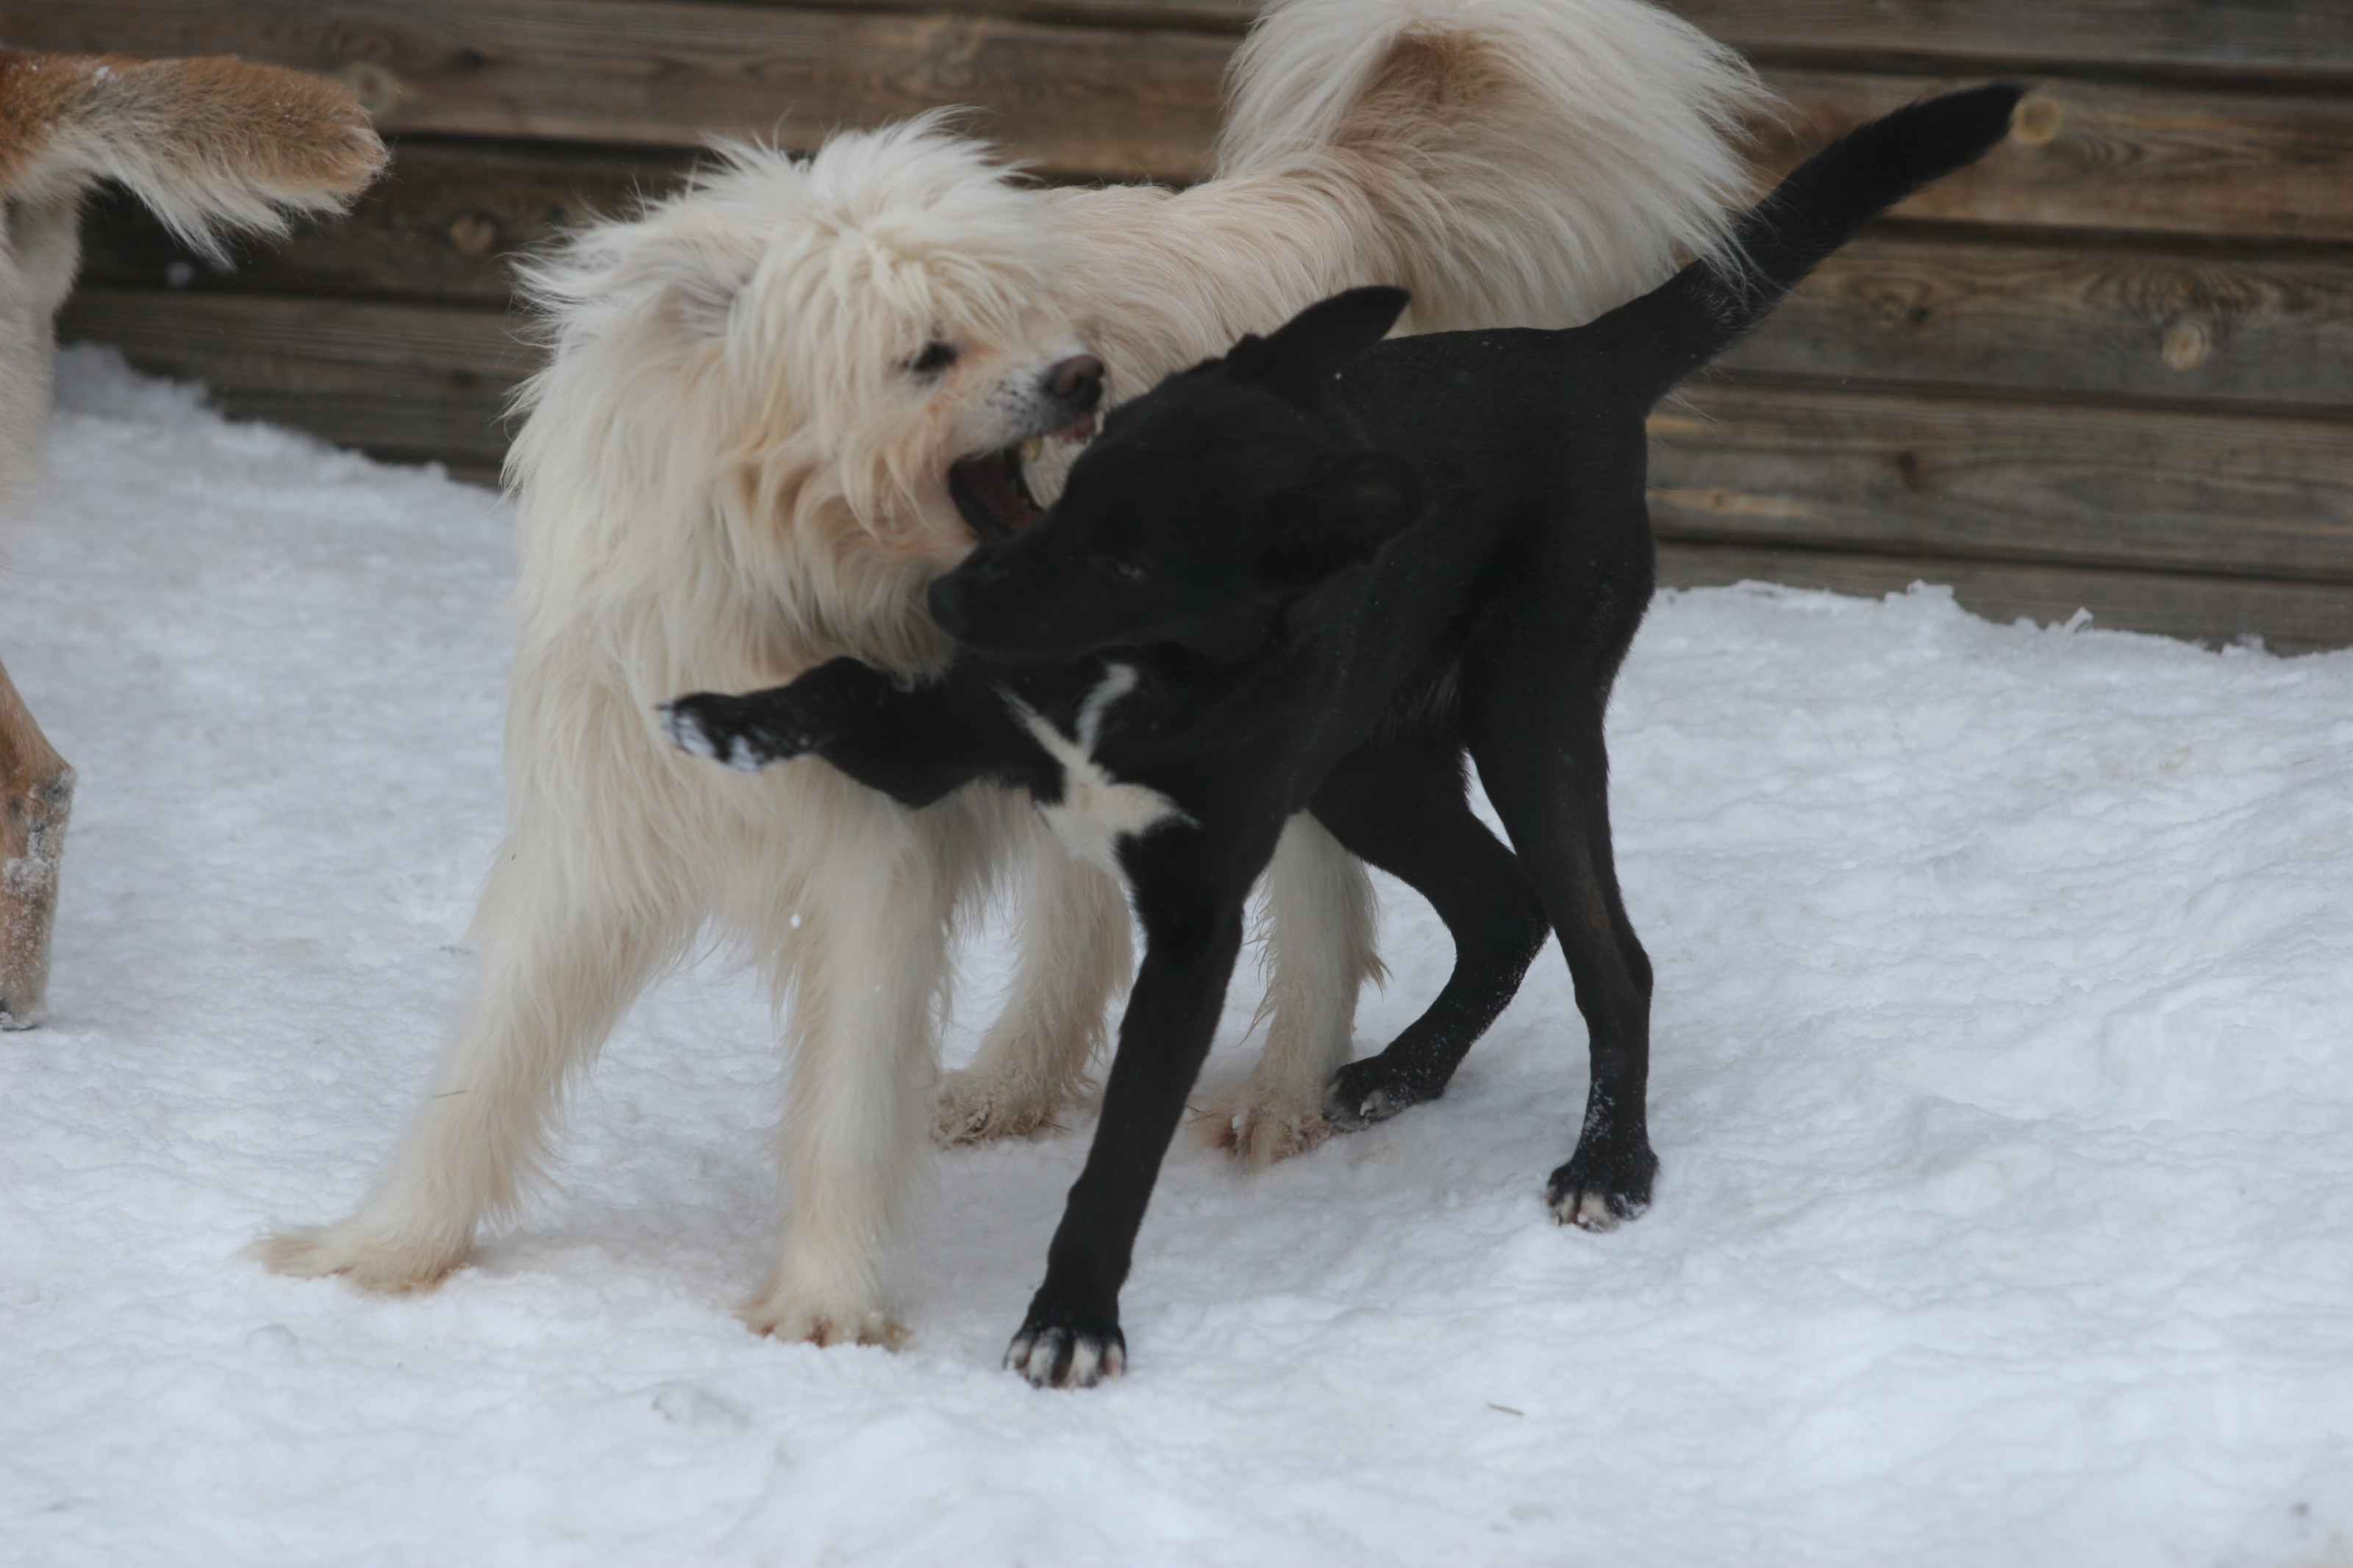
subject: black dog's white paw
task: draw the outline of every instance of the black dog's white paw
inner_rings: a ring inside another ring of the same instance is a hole
[[[1440,1096],[1443,1084],[1436,1092],[1426,1088],[1410,1074],[1401,1073],[1379,1056],[1347,1064],[1335,1074],[1325,1092],[1324,1114],[1328,1121],[1344,1131],[1360,1131],[1393,1117],[1411,1107]]]
[[[754,753],[747,736],[741,731],[724,729],[695,699],[690,698],[661,705],[658,710],[663,729],[674,744],[684,752],[713,760],[738,772],[757,772],[762,763]]]
[[[1556,1180],[1546,1188],[1546,1200],[1559,1223],[1576,1226],[1589,1232],[1603,1233],[1614,1230],[1624,1221],[1638,1218],[1646,1211],[1649,1204],[1618,1194],[1575,1184],[1561,1184]]]
[[[1003,1363],[1037,1387],[1091,1387],[1118,1378],[1124,1371],[1125,1357],[1124,1337],[1116,1326],[1092,1331],[1029,1323],[1012,1340]]]
[[[1645,1142],[1626,1149],[1596,1151],[1581,1146],[1571,1161],[1554,1172],[1546,1185],[1546,1201],[1559,1222],[1596,1233],[1614,1230],[1621,1223],[1640,1217],[1650,1206],[1658,1162]]]
[[[658,710],[664,731],[681,750],[715,761],[734,771],[750,773],[815,749],[824,739],[812,725],[794,721],[801,718],[795,709],[771,693],[746,698],[699,692],[659,706]]]
[[[1386,1121],[1415,1100],[1395,1092],[1397,1089],[1380,1072],[1359,1072],[1364,1068],[1375,1068],[1371,1060],[1345,1065],[1324,1090],[1324,1121],[1349,1133],[1361,1133],[1375,1121]]]

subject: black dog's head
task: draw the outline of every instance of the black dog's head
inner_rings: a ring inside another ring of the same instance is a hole
[[[1177,646],[1221,661],[1241,659],[1263,647],[1280,625],[1283,607],[1304,591],[1372,557],[1420,514],[1419,487],[1407,464],[1373,448],[1328,389],[1347,363],[1379,341],[1409,300],[1404,290],[1367,287],[1313,305],[1268,339],[1246,338],[1225,358],[1178,374],[1110,416],[1102,434],[1073,466],[1062,498],[1028,529],[990,538],[931,590],[931,613],[953,637],[988,656],[1062,660],[1106,648]]]

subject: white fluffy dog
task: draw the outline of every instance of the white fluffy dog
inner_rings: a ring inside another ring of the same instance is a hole
[[[554,344],[510,464],[521,507],[520,636],[507,736],[510,829],[473,927],[479,969],[462,1020],[400,1152],[351,1219],[261,1244],[272,1268],[392,1290],[429,1285],[467,1258],[479,1223],[509,1213],[545,1152],[551,1110],[628,1004],[715,916],[765,966],[785,1011],[792,1083],[782,1151],[789,1220],[772,1275],[744,1312],[754,1330],[821,1342],[889,1341],[883,1265],[934,1093],[951,921],[995,870],[1018,859],[1033,874],[1014,996],[975,1061],[937,1100],[946,1137],[1032,1130],[1072,1100],[1129,960],[1126,913],[1113,881],[1054,847],[1026,803],[982,787],[913,813],[812,762],[747,776],[697,764],[663,740],[653,707],[684,690],[762,688],[843,653],[918,674],[947,656],[921,594],[972,542],[963,508],[1025,521],[1024,444],[1067,458],[1104,364],[1114,400],[1343,288],[1381,281],[1414,289],[1413,328],[1577,322],[1658,281],[1681,252],[1707,248],[1747,184],[1737,122],[1760,101],[1746,68],[1689,26],[1638,0],[1287,0],[1270,8],[1238,56],[1216,177],[1191,188],[1036,189],[934,120],[835,138],[807,161],[737,146],[684,193],[582,234],[536,272]],[[1323,1083],[1347,1053],[1356,986],[1375,967],[1364,874],[1317,828],[1296,826],[1272,873],[1272,1026],[1265,1058],[1219,1119],[1245,1152],[1275,1152],[1314,1135]]]

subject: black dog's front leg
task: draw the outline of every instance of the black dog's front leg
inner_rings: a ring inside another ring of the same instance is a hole
[[[1214,1033],[1240,942],[1247,881],[1229,892],[1171,899],[1144,876],[1135,876],[1136,904],[1148,945],[1124,1016],[1092,1145],[1050,1248],[1047,1272],[1005,1362],[1039,1386],[1091,1386],[1123,1371],[1126,1350],[1118,1318],[1118,1298],[1153,1186]]]
[[[816,668],[788,684],[742,695],[700,692],[678,699],[660,709],[665,730],[681,748],[746,773],[815,752],[855,780],[913,807],[927,805],[961,786],[983,776],[1044,787],[1059,775],[1059,766],[1011,716],[1002,698],[981,679],[957,668],[937,680],[909,688],[863,662],[844,657]]]

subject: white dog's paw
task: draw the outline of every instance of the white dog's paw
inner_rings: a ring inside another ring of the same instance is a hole
[[[1303,1094],[1274,1089],[1246,1079],[1235,1090],[1196,1115],[1193,1125],[1196,1136],[1208,1147],[1224,1149],[1254,1170],[1309,1152],[1339,1131],[1324,1114],[1320,1094],[1312,1091]]]
[[[874,1345],[894,1350],[908,1338],[908,1331],[879,1309],[844,1302],[824,1303],[810,1300],[797,1292],[769,1292],[744,1303],[741,1316],[753,1332],[787,1342],[808,1342],[823,1347],[848,1344]]]
[[[965,1070],[945,1073],[934,1110],[934,1136],[936,1142],[947,1146],[1035,1136],[1062,1129],[1062,1115],[1077,1104],[1082,1084],[1060,1093],[1031,1084],[988,1077]]]
[[[396,1238],[353,1221],[334,1226],[297,1228],[266,1237],[245,1250],[275,1273],[299,1278],[343,1277],[356,1287],[377,1292],[396,1293],[433,1289],[470,1257],[470,1243],[439,1238]]]

